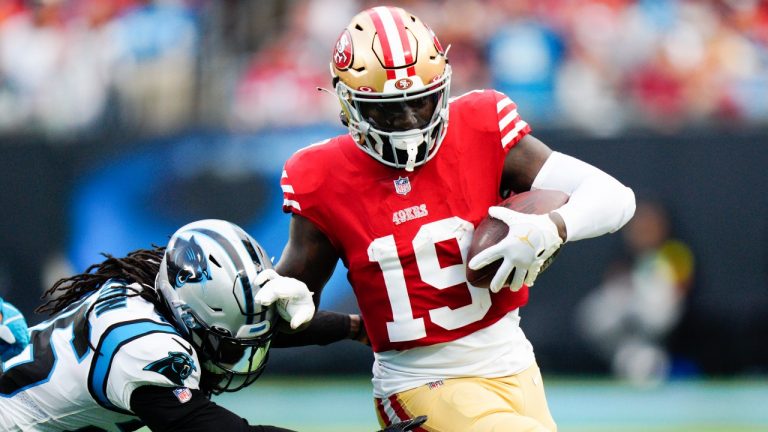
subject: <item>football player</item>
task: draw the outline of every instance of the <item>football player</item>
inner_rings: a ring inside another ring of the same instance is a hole
[[[27,346],[29,339],[27,325],[24,317],[18,309],[9,303],[4,301],[0,296],[0,361],[3,362],[18,354]],[[0,372],[2,371],[2,367],[0,367]]]
[[[120,259],[106,255],[106,260],[87,269],[85,273],[58,281],[47,293],[53,298],[37,310],[51,313],[52,318],[30,329],[31,343],[22,353],[6,361],[0,380],[0,431],[39,430],[133,430],[145,424],[153,431],[175,430],[196,431],[288,431],[274,426],[249,426],[245,420],[210,401],[209,394],[242,389],[253,382],[263,370],[279,316],[296,329],[311,321],[315,308],[306,285],[294,279],[278,276],[262,247],[238,226],[221,220],[202,220],[186,225],[173,234],[167,246],[135,251]],[[328,344],[333,333],[325,332],[317,341]],[[349,325],[338,319],[329,321],[342,323],[345,335]],[[316,318],[321,321],[331,312],[320,312]]]
[[[449,99],[451,69],[444,49],[430,28],[417,17],[397,7],[374,7],[355,16],[336,41],[330,64],[334,89],[341,105],[341,119],[350,132],[297,151],[286,163],[281,181],[285,211],[292,213],[289,240],[276,267],[277,272],[306,282],[316,301],[340,257],[345,264],[375,356],[372,385],[377,412],[382,425],[425,413],[429,418],[424,428],[431,431],[553,431],[557,428],[550,414],[533,350],[520,326],[520,313],[543,262],[565,242],[590,238],[618,230],[634,215],[634,193],[607,173],[585,162],[553,150],[535,137],[510,97],[493,90],[477,90]],[[567,204],[548,215],[529,215],[494,206],[507,196],[532,189],[556,189],[571,195]],[[488,213],[510,225],[509,234],[499,244],[483,251],[468,263],[466,259],[474,228]],[[466,283],[466,266],[477,269],[502,258],[503,262],[487,290]]]

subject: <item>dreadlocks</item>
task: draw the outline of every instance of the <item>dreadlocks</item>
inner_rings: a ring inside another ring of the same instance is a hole
[[[153,245],[153,249],[140,249],[129,253],[123,258],[117,258],[105,253],[101,254],[106,258],[102,263],[90,265],[84,273],[59,280],[43,294],[42,298],[50,297],[50,299],[35,310],[39,313],[48,313],[52,315],[64,309],[69,305],[81,299],[87,294],[97,290],[108,280],[114,278],[138,283],[145,286],[152,287],[165,251],[165,247]],[[137,294],[157,305],[158,299],[154,290],[143,290]]]

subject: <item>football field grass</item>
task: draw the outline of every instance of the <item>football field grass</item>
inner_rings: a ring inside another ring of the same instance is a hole
[[[550,379],[546,382],[549,405],[561,432],[747,432],[768,431],[768,378],[761,377],[750,380],[726,381],[688,381],[672,382],[658,387],[641,389],[613,381],[576,379]],[[291,428],[303,432],[372,432],[378,430],[373,408],[369,378],[356,376],[342,379],[311,377],[292,378],[264,377],[249,388],[238,393],[217,396],[214,400],[246,418],[253,424],[270,424]]]

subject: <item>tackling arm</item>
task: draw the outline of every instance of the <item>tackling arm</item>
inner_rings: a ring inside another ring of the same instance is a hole
[[[131,398],[131,409],[151,431],[161,431],[180,430],[192,432],[209,431],[215,432],[224,431],[273,432],[296,432],[292,430],[273,426],[253,426],[248,424],[246,420],[232,412],[212,402],[198,390],[192,390],[191,398],[182,403],[174,394],[174,388],[155,386],[143,386],[135,390]],[[379,432],[405,432],[414,430],[427,421],[427,416],[421,416],[392,425]]]
[[[176,395],[175,388],[148,385],[135,389],[131,396],[131,409],[140,419],[146,425],[153,431],[163,431],[180,430],[192,432],[203,431],[217,432],[222,431],[277,432],[293,432],[292,430],[271,426],[252,426],[244,419],[232,412],[212,402],[199,390],[191,390],[191,397],[183,402]]]
[[[335,249],[323,232],[307,219],[293,214],[290,225],[288,242],[275,269],[281,276],[291,277],[304,282],[312,293],[315,305],[319,305],[322,290],[334,272],[339,256]],[[345,339],[356,339],[361,333],[361,322],[359,316],[326,311],[318,311],[308,326],[299,332],[291,332],[277,333],[272,346],[279,347],[301,346],[314,344],[323,345]]]

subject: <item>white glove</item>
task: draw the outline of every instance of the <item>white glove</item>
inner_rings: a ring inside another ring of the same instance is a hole
[[[469,263],[469,267],[473,270],[477,270],[503,257],[502,263],[493,278],[490,285],[491,291],[495,293],[499,291],[514,269],[514,276],[510,284],[510,289],[517,292],[524,284],[532,286],[541,269],[543,264],[562,244],[557,227],[548,215],[535,215],[520,213],[501,206],[494,206],[489,208],[489,215],[506,223],[509,227],[509,231],[506,237],[496,244],[478,253]]]
[[[297,279],[281,276],[271,268],[260,272],[255,281],[261,288],[254,297],[255,302],[267,307],[276,301],[277,311],[284,320],[290,323],[290,327],[295,330],[312,320],[315,310],[312,293],[305,284]]]
[[[0,325],[0,341],[11,345],[16,343],[16,338],[9,327],[5,325]]]

